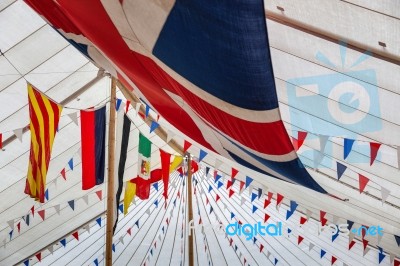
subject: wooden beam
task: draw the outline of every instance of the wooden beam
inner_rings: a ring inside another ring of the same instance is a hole
[[[116,79],[112,78],[111,86],[110,109],[109,127],[108,144],[108,172],[107,195],[107,208],[106,231],[106,266],[112,266],[112,250],[113,240],[114,210],[115,206],[114,179],[114,172],[115,162],[114,164],[115,156],[115,127],[116,105]]]
[[[191,167],[192,161],[191,156],[188,152],[186,155],[188,159],[188,177],[187,181],[188,197],[187,201],[188,207],[188,221],[189,223],[193,220],[193,216],[192,195],[192,174]],[[189,235],[189,240],[188,244],[189,252],[188,250],[189,256],[189,266],[194,266],[194,240],[193,242],[194,233],[190,234]]]

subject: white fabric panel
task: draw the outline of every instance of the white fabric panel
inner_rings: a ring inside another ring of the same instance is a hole
[[[18,73],[11,65],[6,59],[4,56],[1,56],[0,59],[0,91],[7,87],[9,85],[14,82],[19,78],[19,74]]]
[[[400,18],[400,2],[398,1],[386,0],[374,1],[354,0],[346,0],[347,2],[355,4],[380,12],[389,16],[394,16],[392,17]]]

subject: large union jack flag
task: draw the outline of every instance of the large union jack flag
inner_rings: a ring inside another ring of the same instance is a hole
[[[305,186],[320,192],[326,192],[312,178],[302,166],[291,143],[280,117],[269,48],[263,0],[221,0],[217,1],[201,0],[121,0],[117,1],[99,0],[25,0],[28,4],[40,14],[66,38],[89,58],[118,78],[177,129],[205,147],[256,171]]]

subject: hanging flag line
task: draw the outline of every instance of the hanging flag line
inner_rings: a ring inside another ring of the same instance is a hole
[[[209,215],[207,215],[206,205],[209,205],[207,204],[205,205],[203,200],[201,197],[202,194],[206,194],[201,186],[201,182],[197,181],[198,177],[202,175],[201,174],[200,172],[198,175],[197,173],[196,181],[193,182],[193,186],[197,188],[198,189],[200,193],[196,193],[195,197],[196,199],[196,204],[198,211],[197,213],[200,219],[198,223],[197,222],[198,225],[203,224],[205,220],[204,215],[201,215],[200,206],[200,201],[202,204],[202,209],[210,224],[211,224],[211,222],[209,218]],[[229,245],[234,249],[235,253],[239,260],[240,262],[241,260],[241,256],[237,255],[237,249],[236,251],[232,244]],[[241,240],[242,239],[239,239],[247,252],[252,257],[251,253],[246,247]],[[211,210],[214,210],[210,208],[210,216],[212,212],[213,212],[216,219],[220,222],[216,213]],[[202,229],[203,238],[208,242],[207,236],[203,230]],[[224,252],[223,251],[219,243],[219,241],[217,241],[219,245],[221,252],[222,253]],[[213,230],[214,235],[217,240],[216,232]],[[227,238],[227,236],[225,233],[225,238]],[[241,250],[240,252],[239,250],[240,254],[242,254]],[[212,261],[212,258],[210,254],[211,259]]]
[[[396,242],[398,238],[400,242],[400,238],[397,237],[396,240]],[[336,221],[339,217],[336,216]],[[219,189],[218,187],[215,191],[219,190]],[[209,180],[211,184],[212,184],[211,180]],[[209,194],[210,192],[212,190],[209,190]],[[381,254],[383,252],[383,248],[382,250]],[[235,185],[236,188],[238,185]],[[261,207],[257,208],[260,209],[261,209]],[[296,205],[297,206],[298,206],[297,202]],[[212,185],[215,186],[215,184]],[[334,259],[337,260],[337,259],[338,258]],[[250,189],[251,187],[248,188]],[[253,194],[252,191],[251,193]],[[241,194],[240,192],[239,194]],[[307,216],[309,216],[308,214]],[[228,180],[228,182],[229,182],[229,181]],[[210,186],[211,186],[211,185],[210,184]],[[240,189],[239,188],[239,190],[240,190]],[[242,197],[243,197],[243,196],[242,195]],[[272,197],[271,198],[272,200]],[[260,198],[259,197],[259,199],[260,199]],[[264,206],[265,206],[265,205],[264,204]],[[253,207],[253,209],[254,209],[254,208]],[[288,211],[289,213],[289,210]],[[253,212],[254,212],[254,211],[253,210]],[[310,215],[311,215],[311,214],[310,213]],[[290,216],[289,215],[289,217],[290,217]],[[260,218],[261,218],[261,217],[260,216]],[[301,221],[301,220],[300,219],[300,221]],[[335,221],[335,223],[336,223],[336,222]],[[395,237],[396,237],[396,236],[395,235]],[[303,238],[304,240],[304,237]],[[364,240],[363,239],[363,241],[364,241]],[[378,242],[379,242],[379,241],[378,240]],[[314,245],[315,247],[315,244]],[[326,253],[326,252],[325,251],[325,253]],[[389,252],[389,254],[390,254],[390,253]],[[249,190],[249,191],[250,191],[250,190]]]
[[[73,231],[73,233],[70,233],[66,236],[58,240],[51,245],[43,249],[38,253],[36,255],[41,253],[46,250],[46,249],[50,251],[51,249],[51,254],[52,254],[54,250],[53,246],[59,242],[65,247],[68,242],[66,240],[68,236],[72,236],[77,240],[79,241],[79,231],[80,229],[84,229],[90,233],[90,228],[88,228],[88,226],[90,227],[90,223],[96,221],[94,225],[94,227],[97,223],[101,228],[101,222],[102,218],[105,219],[105,211],[104,213],[91,220],[91,221]],[[151,201],[144,201],[138,200],[140,201],[137,207],[138,208],[142,203],[145,204]],[[156,193],[154,198],[162,198],[158,192],[158,197]],[[122,220],[126,220],[130,221],[129,219],[125,219],[123,216]],[[148,205],[151,205],[149,206],[150,208],[153,204],[153,203]],[[34,257],[34,255],[33,255],[29,257]],[[24,263],[27,261],[26,259]],[[28,257],[28,260],[29,262],[29,258]]]

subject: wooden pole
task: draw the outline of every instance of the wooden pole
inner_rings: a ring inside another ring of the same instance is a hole
[[[112,77],[111,87],[110,108],[109,128],[108,145],[108,172],[107,195],[107,209],[106,232],[106,266],[112,266],[112,250],[113,240],[114,210],[115,206],[114,179],[114,170],[115,162],[114,164],[115,152],[115,134],[116,98],[116,80]]]
[[[187,200],[188,204],[188,221],[189,223],[193,220],[193,216],[192,197],[192,180],[191,161],[192,163],[191,155],[188,153],[185,155],[188,156],[188,180],[187,184],[188,192],[188,196]],[[193,249],[194,247],[194,243],[193,238],[194,232],[192,232],[189,236],[189,241],[188,246],[189,244],[189,266],[194,266],[194,253]]]

